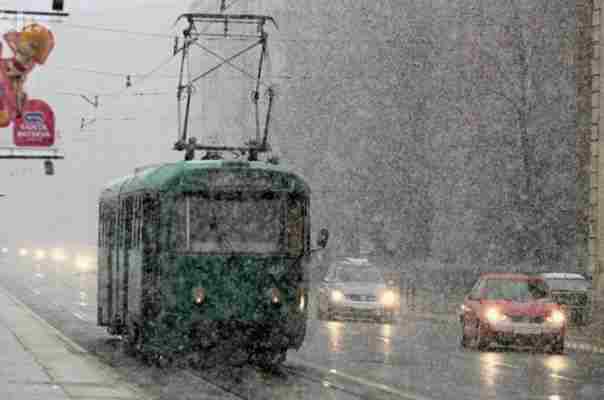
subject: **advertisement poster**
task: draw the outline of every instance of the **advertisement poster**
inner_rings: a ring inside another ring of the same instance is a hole
[[[27,92],[26,86],[29,75],[35,71],[36,67],[44,64],[54,48],[54,37],[51,31],[41,24],[34,23],[24,26],[20,31],[12,30],[4,33],[2,37],[3,41],[0,45],[0,128],[9,128],[12,132],[12,145],[19,147],[52,147],[55,143],[55,117],[51,106],[43,100],[35,98],[33,94]]]

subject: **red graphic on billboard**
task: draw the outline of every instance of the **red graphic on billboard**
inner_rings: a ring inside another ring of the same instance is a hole
[[[48,104],[41,100],[35,99],[27,100],[23,108],[21,116],[15,118],[13,125],[13,141],[16,146],[21,146],[48,147],[53,145],[55,140],[55,124],[54,113]]]
[[[0,127],[8,127],[12,122],[16,138],[21,130],[34,132],[33,128],[36,112],[41,116],[54,144],[54,116],[48,105],[40,100],[28,100],[24,87],[28,76],[36,65],[44,65],[54,46],[54,36],[48,29],[36,23],[25,26],[20,32],[11,31],[3,35],[5,41],[13,52],[13,56],[8,58],[0,58]],[[37,140],[37,146],[49,146],[41,143],[49,143],[50,139]],[[30,110],[29,122],[24,119],[26,109]],[[43,130],[41,122],[37,126],[40,136]],[[0,42],[0,57],[2,57],[2,46]]]

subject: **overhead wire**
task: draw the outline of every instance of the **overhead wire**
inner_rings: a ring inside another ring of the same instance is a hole
[[[119,72],[111,71],[106,71],[89,68],[83,67],[78,67],[58,65],[50,65],[49,68],[55,69],[68,70],[80,72],[90,73],[99,75],[112,76],[124,77],[129,76],[134,77],[143,76],[146,74],[136,73]],[[177,75],[160,74],[154,76],[168,79],[172,79],[177,78]]]
[[[171,94],[167,91],[155,90],[145,91],[136,89],[152,78],[157,79],[176,79],[177,75],[157,74],[157,72],[166,67],[175,58],[175,54],[172,54],[149,71],[142,73],[125,73],[110,71],[104,71],[91,68],[67,66],[54,66],[54,68],[115,77],[126,77],[127,81],[125,89],[113,92],[99,93],[95,91],[81,91],[78,93],[71,91],[57,91],[54,93],[65,95],[76,96],[84,98],[97,109],[99,105],[98,98],[100,97],[116,99],[121,97],[128,93],[132,96],[157,96]],[[176,35],[167,33],[154,33],[137,31],[107,27],[102,27],[90,25],[62,23],[60,27],[70,29],[79,29],[137,36],[149,38],[155,40],[159,38],[164,39],[170,39],[174,40]],[[100,118],[94,117],[89,119],[87,123],[91,123],[97,120],[130,120],[134,118],[126,116],[127,117]],[[26,20],[20,21],[18,18],[11,22],[14,24],[14,29],[18,29],[19,23],[24,24]],[[171,32],[175,30],[177,26],[173,26],[168,30]],[[137,78],[131,85],[130,78]],[[82,121],[87,120],[82,117]],[[90,99],[95,99],[94,102]]]
[[[110,71],[104,71],[91,68],[63,66],[55,66],[55,68],[107,76],[122,77],[126,78],[126,85],[123,89],[112,92],[101,93],[94,91],[82,91],[88,93],[77,93],[66,91],[56,93],[68,95],[84,97],[87,95],[98,98],[100,97],[113,99],[117,99],[129,93],[132,96],[156,96],[169,94],[169,92],[157,90],[148,91],[140,90],[136,91],[136,88],[142,85],[153,77],[159,79],[176,79],[177,75],[161,74],[156,73],[164,68],[174,59],[176,54],[171,54],[153,68],[146,72],[142,73],[125,73]],[[174,35],[142,32],[110,28],[103,28],[91,26],[72,24],[67,25],[74,28],[87,29],[115,33],[123,33],[142,36],[153,37],[174,38]],[[95,109],[100,105],[97,103]],[[170,31],[175,29],[173,26]],[[135,76],[137,79],[132,81]]]
[[[63,66],[54,66],[54,68],[115,77],[140,77],[130,86],[114,92],[102,93],[95,93],[95,91],[81,91],[84,93],[64,92],[56,92],[63,95],[83,96],[88,95],[109,98],[120,98],[129,91],[136,96],[170,94],[166,92],[155,91],[146,93],[143,91],[133,92],[131,87],[142,85],[152,77],[159,79],[176,79],[177,75],[159,74],[156,73],[175,59],[175,53],[160,62],[156,67],[145,73],[124,73],[112,71],[104,71],[91,68]],[[155,38],[175,39],[174,35],[163,33],[154,33],[107,27],[103,27],[91,25],[62,23],[61,27],[96,31],[132,35],[157,39]],[[248,72],[239,68],[235,64],[227,63],[232,67],[243,73],[249,79],[255,78]],[[200,46],[205,51],[216,56],[224,61],[224,59],[204,46]],[[225,10],[230,8],[240,0],[234,0],[225,6]],[[176,29],[176,24],[169,29],[172,31]],[[261,82],[262,85],[269,86],[265,82]],[[191,69],[189,68],[188,74],[190,75]]]
[[[123,34],[127,34],[137,36],[151,37],[152,38],[174,39],[174,35],[172,35],[161,33],[144,32],[138,31],[130,31],[132,30],[114,28],[94,26],[93,25],[73,24],[64,24],[61,26],[65,27],[79,29],[95,31],[116,33]],[[170,29],[173,30],[174,28]]]
[[[117,91],[112,92],[100,93],[96,93],[94,94],[100,97],[111,98],[118,98],[125,94],[126,92],[131,91],[134,87],[142,85],[145,82],[151,77],[158,71],[163,68],[171,62],[175,57],[175,55],[170,55],[170,56],[161,61],[158,65],[149,71],[145,73],[139,74],[123,74],[106,72],[98,71],[88,71],[86,72],[99,73],[105,75],[120,76],[124,77],[131,76],[139,76],[140,78],[136,81],[132,82],[131,86],[122,89]],[[174,75],[173,78],[177,78]],[[168,77],[167,75],[163,77]]]

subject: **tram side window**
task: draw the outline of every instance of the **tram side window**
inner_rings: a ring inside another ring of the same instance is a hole
[[[288,198],[287,232],[287,244],[288,254],[291,256],[297,256],[302,254],[304,250],[304,242],[305,238],[304,233],[304,216],[305,212],[303,198]]]
[[[104,246],[104,231],[105,225],[104,220],[103,209],[102,205],[99,205],[98,233],[97,244],[98,242],[98,247],[101,248]]]
[[[132,201],[132,218],[130,234],[131,248],[136,248],[137,246],[137,242],[136,237],[138,218],[137,220],[138,198],[133,196]]]
[[[159,200],[154,196],[149,194],[145,194],[142,200],[142,204],[144,225],[142,229],[142,240],[145,251],[155,252],[157,249],[159,239],[157,235],[159,228],[160,218],[159,211]]]
[[[138,218],[139,223],[137,229],[138,247],[142,248],[143,240],[143,236],[144,216],[143,197],[141,196],[137,199],[139,199]]]
[[[113,233],[114,219],[115,215],[111,206],[107,204],[103,204],[101,209],[100,218],[100,247],[107,248],[111,247],[111,242]]]
[[[105,248],[109,246],[109,242],[108,237],[109,233],[110,211],[109,207],[106,205],[102,205],[101,208],[100,220],[99,222],[101,227],[100,238],[100,247]]]
[[[126,250],[131,249],[132,247],[132,232],[133,210],[133,198],[126,198],[122,203],[122,213],[123,217],[122,220],[123,244]]]
[[[139,248],[141,244],[142,220],[142,199],[140,196],[134,197],[133,212],[132,233],[131,231],[132,239],[132,244],[133,248]]]

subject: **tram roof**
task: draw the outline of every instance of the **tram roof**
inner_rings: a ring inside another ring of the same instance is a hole
[[[301,177],[282,166],[260,161],[204,160],[192,160],[158,164],[135,169],[134,173],[110,181],[101,191],[101,199],[138,191],[160,191],[173,190],[178,191],[186,189],[183,178],[193,175],[197,175],[200,171],[221,170],[228,171],[241,170],[264,171],[275,174],[288,176],[294,184],[287,192],[309,193],[310,189]],[[203,183],[198,177],[196,182]]]

